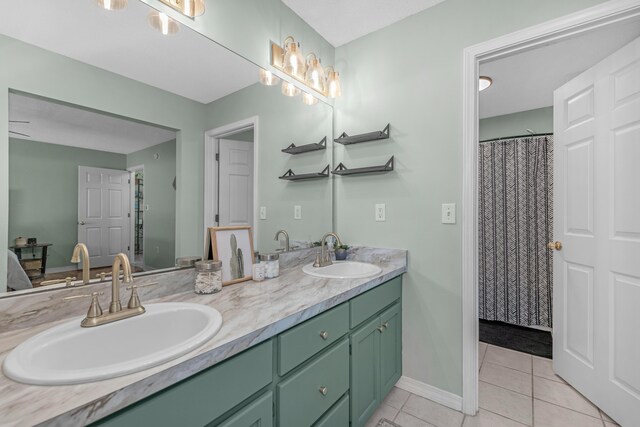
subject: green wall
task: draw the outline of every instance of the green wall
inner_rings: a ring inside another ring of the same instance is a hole
[[[537,133],[553,133],[553,107],[545,107],[541,108],[482,119],[479,122],[479,140],[507,137],[511,136],[526,135],[527,133],[526,129],[530,129]]]
[[[9,202],[8,243],[13,246],[15,237],[36,237],[40,241],[54,244],[48,250],[48,268],[75,266],[69,262],[72,252],[77,240],[78,193],[78,166],[86,166],[126,170],[126,155],[47,143],[9,138]]]
[[[597,4],[601,0],[523,0],[515,2],[508,0],[447,0],[427,10],[336,49],[336,60],[343,82],[343,97],[335,102],[335,131],[353,134],[381,129],[390,121],[392,134],[389,140],[336,148],[336,162],[343,161],[349,166],[380,165],[392,155],[396,155],[396,171],[385,175],[336,179],[335,192],[336,221],[338,232],[345,241],[368,245],[404,248],[409,250],[409,269],[404,282],[404,375],[458,395],[462,393],[461,231],[460,218],[464,213],[461,206],[462,148],[462,62],[463,48]],[[457,225],[441,225],[441,203],[457,203]],[[375,203],[386,203],[386,222],[374,222]]]
[[[11,58],[10,66],[0,67],[0,200],[8,201],[8,94],[10,89],[46,97],[64,102],[177,130],[176,151],[176,174],[181,178],[177,181],[176,202],[176,256],[202,254],[203,236],[202,228],[194,225],[203,223],[203,135],[206,109],[199,103],[112,73],[27,44],[5,36],[0,36],[0,58]],[[8,242],[8,203],[0,203],[0,241]],[[6,263],[0,261],[0,291],[4,290],[6,278]],[[6,259],[6,246],[0,246],[0,259]]]
[[[267,220],[255,219],[256,227],[255,237],[256,249],[264,252],[280,246],[273,240],[277,230],[284,228],[288,231],[291,240],[317,241],[332,228],[332,190],[331,179],[324,179],[294,182],[278,179],[290,168],[297,174],[320,172],[331,160],[331,149],[295,155],[280,152],[292,143],[299,145],[319,142],[325,135],[330,142],[332,133],[332,107],[321,102],[313,106],[305,106],[299,97],[291,98],[281,95],[279,86],[269,87],[257,83],[209,104],[207,116],[208,128],[214,128],[257,116],[259,121],[255,147],[258,159],[258,206],[265,206],[267,210]],[[294,205],[302,205],[302,220],[293,220]]]
[[[176,141],[172,140],[126,155],[127,169],[136,166],[144,166],[143,204],[149,206],[149,210],[143,211],[144,225],[144,262],[147,267],[158,268],[166,268],[175,266],[176,196],[176,192],[172,186],[176,173]],[[154,158],[157,153],[158,159]]]

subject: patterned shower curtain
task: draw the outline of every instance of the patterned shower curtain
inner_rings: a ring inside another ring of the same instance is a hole
[[[502,140],[482,142],[479,149],[479,307],[480,319],[496,320],[524,326],[535,325],[552,327],[552,252],[545,247],[552,240],[553,196],[553,136],[534,136]]]

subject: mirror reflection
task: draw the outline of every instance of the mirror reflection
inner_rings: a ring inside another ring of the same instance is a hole
[[[252,225],[255,250],[262,252],[284,251],[289,238],[289,249],[308,246],[332,227],[332,189],[330,177],[299,181],[280,179],[289,169],[298,175],[321,172],[332,160],[332,108],[327,104],[304,105],[301,97],[283,96],[280,86],[265,86],[259,83],[259,67],[176,21],[171,32],[150,24],[148,17],[156,11],[141,1],[129,1],[125,9],[109,12],[93,2],[30,0],[7,5],[0,20],[0,56],[8,59],[0,71],[0,104],[7,107],[0,148],[8,160],[7,182],[0,189],[0,196],[8,205],[9,217],[0,217],[0,236],[5,236],[6,246],[0,248],[0,259],[7,257],[7,265],[0,264],[0,297],[84,283],[82,246],[73,258],[75,245],[82,243],[88,248],[91,280],[108,280],[114,256],[121,251],[129,256],[134,274],[148,274],[175,266],[177,258],[202,257],[207,226]],[[328,141],[322,150],[297,154],[282,152],[287,146],[317,143],[326,137]]]

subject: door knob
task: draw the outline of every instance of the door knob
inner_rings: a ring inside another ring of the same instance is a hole
[[[562,242],[558,241],[554,241],[556,242],[551,242],[547,244],[547,248],[551,250],[555,250],[559,251],[562,250]]]
[[[323,340],[327,340],[328,338],[328,332],[324,331],[322,331],[321,333],[320,331],[320,336]]]
[[[79,221],[78,224],[80,225],[84,225],[87,224],[83,221]]]
[[[323,386],[319,388],[319,392],[324,396],[326,396],[328,392],[328,388],[324,386]]]

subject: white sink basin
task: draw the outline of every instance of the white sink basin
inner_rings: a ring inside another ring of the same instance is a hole
[[[213,337],[219,330],[222,324],[222,315],[216,310],[204,305],[185,303],[159,303],[146,306],[146,313],[138,316],[91,328],[81,328],[79,318],[47,330],[30,338],[11,351],[4,362],[3,369],[6,376],[16,381],[39,385],[56,385],[84,383],[116,377],[147,369],[179,357],[197,348]]]
[[[339,279],[362,278],[374,276],[381,273],[382,269],[379,267],[373,264],[351,261],[334,261],[333,264],[325,267],[313,267],[313,263],[303,267],[303,272],[309,275],[317,277]]]

